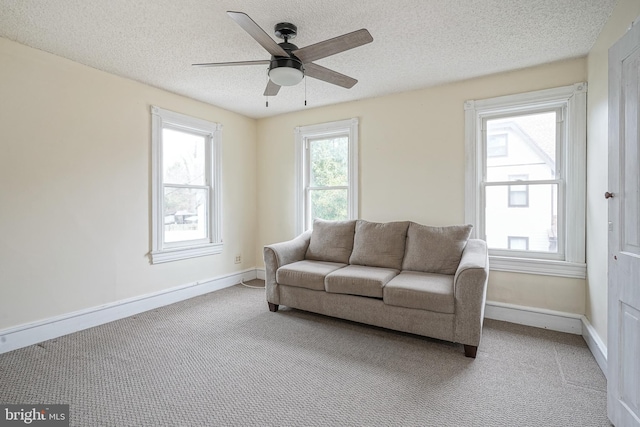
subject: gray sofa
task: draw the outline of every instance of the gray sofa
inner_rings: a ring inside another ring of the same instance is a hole
[[[469,239],[471,226],[430,227],[411,222],[397,222],[377,223],[361,220],[329,222],[315,219],[313,228],[292,240],[265,246],[264,257],[266,272],[266,297],[270,311],[276,312],[280,305],[386,328],[463,344],[466,357],[475,357],[481,338],[489,267],[487,246],[483,240]]]

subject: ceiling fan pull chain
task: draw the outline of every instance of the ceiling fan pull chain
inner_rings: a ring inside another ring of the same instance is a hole
[[[304,88],[305,94],[304,105],[307,106],[307,92],[306,77],[304,80]]]

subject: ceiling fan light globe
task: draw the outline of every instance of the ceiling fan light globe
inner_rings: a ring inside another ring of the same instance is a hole
[[[305,74],[300,70],[296,68],[284,67],[279,67],[277,68],[272,68],[269,72],[269,77],[272,82],[280,86],[292,86],[296,85],[301,82]]]

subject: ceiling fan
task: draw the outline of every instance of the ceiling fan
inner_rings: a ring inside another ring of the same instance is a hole
[[[276,96],[281,86],[292,86],[300,83],[305,76],[317,79],[346,88],[351,88],[356,84],[357,80],[312,62],[371,42],[373,38],[365,28],[302,48],[288,42],[297,35],[297,28],[294,24],[283,22],[275,25],[274,30],[276,36],[285,42],[277,43],[245,13],[240,12],[228,11],[227,14],[272,55],[271,59],[265,60],[213,63],[192,64],[193,66],[204,67],[232,66],[241,65],[269,65],[269,81],[264,92],[264,96]]]

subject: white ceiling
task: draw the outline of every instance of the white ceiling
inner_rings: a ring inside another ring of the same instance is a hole
[[[586,55],[592,46],[617,0],[242,0],[51,0],[0,0],[0,36],[115,74],[139,81],[256,118],[265,117],[312,107],[378,96]],[[227,10],[244,11],[271,36],[276,23],[284,21],[298,25],[298,36],[292,42],[302,47],[366,27],[374,38],[373,43],[316,61],[321,65],[360,80],[352,89],[346,89],[313,79],[306,79],[306,95],[309,107],[304,107],[305,83],[281,89],[277,97],[270,98],[268,109],[262,94],[267,83],[266,66],[248,66],[213,68],[195,68],[191,63],[269,59],[270,55],[226,14]]]

